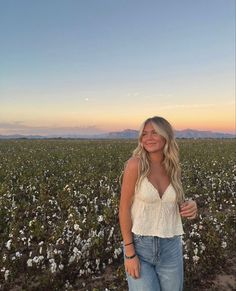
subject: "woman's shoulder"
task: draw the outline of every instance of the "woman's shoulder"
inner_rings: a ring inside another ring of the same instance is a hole
[[[124,173],[130,173],[131,175],[138,176],[138,174],[140,159],[137,157],[132,157],[130,158],[126,161],[124,169]]]
[[[131,158],[127,160],[126,165],[128,168],[133,169],[138,169],[140,161],[140,158],[138,157],[131,157]]]

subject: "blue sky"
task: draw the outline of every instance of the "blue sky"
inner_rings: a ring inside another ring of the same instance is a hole
[[[234,132],[235,126],[235,0],[226,0],[132,1],[91,0],[57,1],[10,1],[0,1],[0,33],[1,37],[0,56],[0,134],[24,133],[47,134],[55,132],[72,133],[91,133],[129,128],[137,129],[143,120],[154,115],[159,115],[168,119],[176,129],[190,128],[228,132]]]

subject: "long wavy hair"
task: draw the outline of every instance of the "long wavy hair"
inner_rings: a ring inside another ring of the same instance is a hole
[[[157,133],[162,136],[166,140],[165,145],[163,150],[164,158],[162,162],[174,188],[177,194],[177,202],[180,203],[184,201],[184,193],[181,181],[181,169],[179,163],[179,148],[175,139],[173,129],[171,125],[167,120],[162,117],[155,116],[145,120],[140,127],[138,141],[138,146],[134,150],[131,157],[135,157],[139,158],[139,162],[138,177],[135,187],[135,192],[139,188],[143,179],[149,175],[150,171],[150,159],[148,153],[145,149],[142,144],[142,136],[143,130],[146,124],[150,122]],[[123,168],[125,168],[128,161],[126,161]]]

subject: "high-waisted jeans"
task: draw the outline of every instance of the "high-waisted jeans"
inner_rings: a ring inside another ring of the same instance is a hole
[[[135,279],[126,273],[129,289],[131,291],[183,291],[183,248],[180,234],[170,238],[162,238],[155,236],[146,236],[133,234],[133,237],[135,249],[140,261],[141,269],[139,278]]]

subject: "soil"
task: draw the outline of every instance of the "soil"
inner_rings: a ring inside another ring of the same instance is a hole
[[[227,259],[226,263],[222,269],[216,274],[207,277],[203,282],[202,286],[199,288],[195,288],[190,291],[197,291],[201,290],[208,291],[236,291],[236,253],[233,253],[230,258]]]
[[[186,291],[236,291],[236,252],[229,258],[228,258],[226,263],[222,269],[218,270],[216,274],[207,276],[201,283],[201,284],[192,288],[185,290]],[[110,286],[111,290],[124,291],[128,291],[126,282],[120,282],[116,275],[114,267],[109,266],[102,275],[91,280],[87,284],[86,282],[86,287],[78,290],[85,291],[90,291],[94,289],[101,291],[106,291],[106,287],[103,286]],[[113,290],[112,286],[119,286]]]

